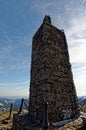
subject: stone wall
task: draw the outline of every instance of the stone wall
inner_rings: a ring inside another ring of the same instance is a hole
[[[34,117],[36,112],[37,118],[38,119],[41,121],[43,120],[43,103],[44,101],[48,101],[49,103],[48,109],[49,119],[50,122],[56,122],[65,118],[69,118],[68,117],[64,117],[65,115],[64,113],[68,114],[67,113],[68,110],[70,114],[70,118],[72,118],[76,116],[77,114],[77,99],[76,92],[74,84],[73,79],[71,68],[71,65],[69,60],[69,56],[67,43],[64,31],[58,29],[51,24],[51,20],[49,20],[50,17],[46,16],[48,17],[48,21],[45,17],[43,23],[40,27],[36,33],[33,38],[32,49],[32,53],[31,72],[30,91],[30,102],[29,104],[30,110],[35,110],[30,114]]]
[[[31,124],[31,121],[28,119],[28,115],[26,114],[20,114],[18,115],[17,113],[15,116],[14,114],[13,126],[13,130],[44,130],[43,126],[41,125],[43,124],[38,124],[38,125],[34,123],[35,124]],[[60,126],[56,126],[58,127],[52,125],[50,126],[49,126],[48,130],[63,130],[70,129],[75,130],[80,129],[81,130],[85,130],[84,126],[83,125],[82,119],[80,118],[77,119],[69,121],[69,123],[67,123],[61,126],[61,122],[59,122]]]
[[[35,127],[33,127],[33,126],[28,118],[28,114],[15,114],[13,118],[13,130],[39,130],[38,126],[37,128]]]

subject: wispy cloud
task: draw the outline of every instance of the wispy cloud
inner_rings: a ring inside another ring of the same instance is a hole
[[[71,61],[74,65],[76,63],[80,64],[83,63],[82,66],[85,62],[86,64],[86,50],[85,52],[86,48],[86,43],[85,45],[86,41],[86,34],[85,36],[86,32],[86,25],[85,20],[86,22],[86,17],[84,17],[84,16],[86,12],[85,10],[83,13],[83,16],[81,12],[80,14],[77,18],[77,16],[71,18],[70,20],[71,22],[70,21],[70,26],[71,27],[67,28],[66,32],[67,36],[69,49]]]
[[[86,76],[86,16],[86,0],[78,0],[76,3],[75,0],[69,1],[71,0],[65,0],[65,2],[62,1],[64,0],[56,1],[57,0],[50,1],[52,0],[48,1],[48,0],[45,2],[45,0],[44,1],[37,3],[36,3],[33,5],[35,9],[39,11],[42,15],[49,14],[50,14],[54,22],[53,23],[59,28],[64,28],[67,38],[69,50],[70,56],[70,60],[72,64],[73,71],[75,84],[76,86],[78,95],[85,95],[86,91],[86,82],[85,84]]]
[[[26,82],[19,82],[15,83],[14,81],[14,83],[12,82],[8,83],[10,82],[4,83],[5,82],[1,83],[0,82],[0,86],[20,86],[18,85],[22,86],[20,85],[24,86],[22,85],[26,86],[24,85],[29,85],[29,81],[24,81]]]
[[[82,5],[86,5],[86,0],[82,0]]]
[[[46,3],[45,0],[43,1],[36,0],[38,1],[36,2],[33,1],[33,8],[34,8],[39,11],[39,9],[41,13],[43,13],[47,11],[49,7],[54,6],[56,2],[56,0],[50,1],[52,0],[48,1],[50,0],[46,0]],[[39,3],[39,4],[38,5],[38,3]]]
[[[86,1],[83,1],[81,5],[77,7],[81,7],[78,9],[79,8],[75,9],[79,12],[76,13],[78,14],[74,16],[69,19],[70,25],[67,29],[66,32],[67,37],[68,41],[69,50],[70,56],[70,60],[72,64],[73,71],[75,84],[77,89],[77,94],[83,96],[81,95],[86,95],[86,82],[85,84],[86,76],[86,17],[84,17],[86,14],[86,9],[85,9],[81,6],[86,6],[83,4],[86,4]],[[80,0],[79,2],[81,2]]]
[[[1,60],[0,65],[0,70],[4,71],[8,70],[19,69],[26,69],[30,67],[30,62],[31,46],[31,38],[30,40],[29,36],[15,36],[10,38],[6,31],[4,30],[2,31],[3,37],[3,39],[0,39],[0,62]]]
[[[47,14],[51,16],[53,24],[57,27],[62,29],[63,28],[66,34],[67,38],[70,56],[70,62],[71,60],[74,75],[74,79],[77,90],[78,95],[82,95],[85,94],[86,90],[85,78],[86,76],[86,0],[78,0],[77,2],[74,0],[57,0],[59,1],[55,0],[35,0],[37,1],[31,0],[33,1],[25,0],[27,1],[22,0],[22,2],[19,0],[18,2],[22,3],[20,4],[16,5],[16,1],[12,1],[14,2],[12,4],[11,1],[5,4],[6,7],[5,12],[7,11],[11,13],[10,11],[11,7],[11,5],[15,5],[17,6],[13,6],[12,13],[20,19],[15,19],[18,21],[16,22],[20,28],[20,24],[24,31],[24,26],[22,26],[23,23],[27,24],[30,18],[34,17],[35,15],[36,14],[42,17]],[[28,33],[24,35],[17,35],[9,36],[9,34],[7,31],[7,25],[5,22],[1,21],[0,22],[0,69],[0,73],[1,71],[21,69],[23,70],[27,68],[30,68],[31,40],[31,35],[28,34]],[[5,13],[4,19],[6,20],[6,15]],[[18,14],[13,13],[15,12],[15,8],[17,13]],[[13,14],[8,15],[11,16],[12,18]],[[28,15],[29,13],[31,14],[30,17]],[[23,7],[20,5],[23,5],[24,8],[20,8]],[[8,10],[8,6],[10,7]],[[36,19],[32,20],[35,21]],[[35,14],[33,13],[34,11],[35,13]],[[17,26],[16,29],[17,31]],[[15,32],[15,27],[14,30]],[[30,3],[30,7],[29,5]]]

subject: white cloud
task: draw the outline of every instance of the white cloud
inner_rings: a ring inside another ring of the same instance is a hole
[[[78,74],[75,79],[75,84],[77,87],[77,94],[81,96],[84,95],[86,95],[86,68],[85,66],[85,70],[78,73]]]
[[[54,5],[56,1],[56,0],[51,1],[51,0],[50,1],[48,0],[44,1],[46,0],[40,1],[38,0],[37,2],[33,2],[33,8],[34,8],[39,11],[41,12],[39,13],[43,13],[47,11],[49,7],[54,6]]]
[[[82,5],[86,5],[86,0],[82,0]]]
[[[71,61],[73,63],[78,63],[78,64],[82,63],[86,63],[86,45],[82,45],[78,46],[78,45],[74,47],[72,47],[69,49],[70,53]]]
[[[76,85],[77,93],[78,95],[83,96],[81,95],[86,95],[86,81],[85,83],[86,77],[86,17],[84,17],[86,13],[86,8],[85,10],[82,9],[80,9],[84,11],[82,12],[81,10],[81,13],[79,8],[79,12],[80,14],[78,16],[76,15],[70,18],[72,19],[68,20],[70,21],[70,26],[71,27],[67,28],[66,32],[68,43],[70,56],[70,60],[72,64],[73,71],[75,84]],[[84,2],[86,2],[85,0]]]
[[[71,0],[65,0],[65,2],[63,2],[63,0],[58,1],[54,0],[53,3],[51,0],[49,1],[47,0],[45,3],[45,0],[44,1],[37,3],[34,5],[33,5],[37,12],[37,9],[42,15],[49,14],[50,14],[53,22],[56,27],[64,28],[67,38],[69,50],[70,56],[70,60],[72,64],[73,69],[74,79],[78,95],[86,95],[86,85],[85,81],[86,77],[86,70],[85,72],[86,66],[86,16],[86,0],[78,0],[76,3],[75,0],[69,1]]]

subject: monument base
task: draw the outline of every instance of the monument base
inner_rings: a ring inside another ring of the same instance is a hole
[[[13,119],[13,130],[44,130],[43,125],[43,121],[41,124],[39,120],[34,119],[30,120],[32,119],[29,119],[28,113],[23,113],[25,114],[14,114]],[[53,129],[56,127],[53,128],[53,126],[51,126],[50,125],[49,130],[55,130],[57,129]],[[48,129],[47,128],[47,130],[48,130]]]
[[[29,118],[28,113],[24,113],[22,114],[14,114],[13,119],[13,130],[42,130],[42,122],[41,124],[38,120],[32,119]]]
[[[22,113],[20,114],[14,114],[13,119],[13,130],[43,130],[43,122],[41,122],[38,120],[34,118],[35,119],[30,119],[28,115],[28,113]],[[69,119],[71,120],[65,120],[67,121],[64,120],[62,124],[62,121],[55,123],[50,124],[49,129],[47,130],[57,130],[59,126],[60,128],[61,126],[66,124],[72,121],[74,122],[74,119]]]

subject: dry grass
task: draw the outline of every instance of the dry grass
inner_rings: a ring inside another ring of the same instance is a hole
[[[61,127],[57,129],[59,130],[83,130],[82,127],[83,127],[83,123],[81,119],[82,118],[80,118],[76,119],[76,120],[66,124],[67,125],[65,125]]]
[[[0,130],[12,130],[13,118],[13,114],[16,114],[18,112],[14,111],[13,111],[10,119],[6,119],[9,117],[9,113],[6,113],[1,116],[0,117]],[[82,118],[78,118],[77,120],[71,122],[66,124],[66,125],[56,128],[53,129],[56,130],[86,130],[86,128],[84,129],[83,127],[83,123],[81,119]],[[81,106],[80,110],[84,111],[82,110],[86,111],[86,108],[85,110],[83,106],[83,109]]]
[[[79,108],[81,112],[85,112],[86,114],[86,105],[81,106],[80,104]]]
[[[17,112],[13,111],[11,115],[11,117],[12,118],[8,119],[9,115],[9,113],[6,113],[1,116],[0,117],[0,130],[12,130],[12,127],[13,115],[14,114]]]

